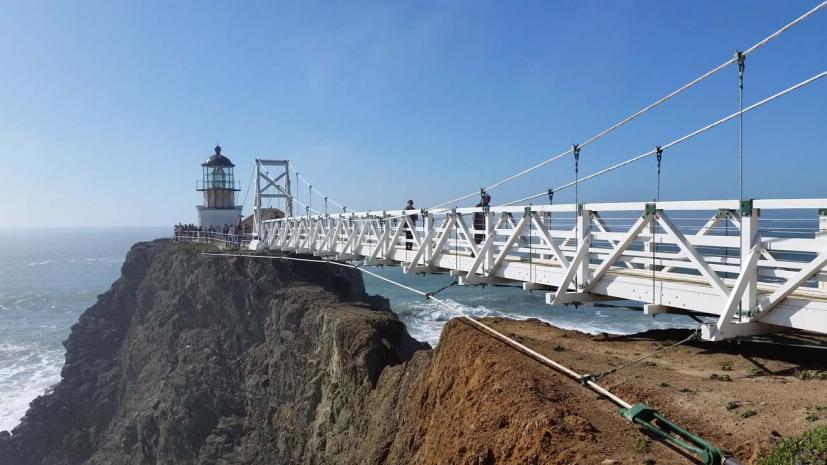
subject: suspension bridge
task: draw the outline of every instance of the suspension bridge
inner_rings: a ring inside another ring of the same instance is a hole
[[[795,329],[827,334],[827,198],[803,199],[737,199],[690,201],[659,201],[660,160],[673,147],[735,119],[741,123],[741,170],[738,189],[743,192],[743,116],[827,76],[826,70],[745,107],[743,103],[743,78],[748,57],[827,5],[825,1],[752,46],[590,138],[542,162],[470,194],[425,209],[354,211],[324,195],[286,160],[255,160],[255,227],[250,249],[307,254],[330,260],[356,262],[366,265],[398,265],[407,273],[446,273],[456,277],[460,285],[516,284],[529,291],[543,291],[548,304],[582,303],[607,300],[642,301],[646,314],[675,313],[716,318],[702,325],[704,340],[715,340]],[[585,176],[579,173],[580,150],[730,66],[737,66],[740,110],[645,152]],[[653,156],[658,163],[658,197],[652,202],[553,204],[554,193],[573,188],[576,200],[579,184]],[[575,160],[573,181],[500,206],[454,207],[569,155]],[[264,221],[259,215],[264,198],[282,200],[286,217]],[[308,190],[305,204],[291,188],[291,170]],[[314,196],[323,201],[323,211],[311,208]],[[547,197],[548,205],[531,204]],[[330,204],[342,210],[331,214]]]
[[[701,339],[715,341],[794,329],[827,335],[827,198],[797,199],[745,199],[743,195],[743,116],[794,92],[799,92],[827,76],[824,70],[745,107],[742,99],[747,58],[826,6],[826,0],[743,51],[588,139],[544,161],[466,195],[423,209],[355,211],[321,193],[289,160],[256,160],[253,174],[254,231],[244,245],[253,251],[273,251],[279,255],[244,254],[240,256],[319,262],[354,268],[436,301],[517,350],[575,379],[620,407],[622,415],[672,444],[699,456],[705,464],[739,463],[729,454],[676,425],[643,404],[629,404],[596,383],[599,377],[580,374],[559,364],[490,327],[463,314],[459,308],[428,293],[400,284],[364,268],[371,266],[399,266],[407,273],[444,273],[455,277],[458,285],[508,284],[544,293],[546,303],[556,305],[615,300],[641,301],[646,314],[673,313],[688,315],[699,321]],[[737,67],[739,109],[671,141],[581,177],[579,163],[582,149],[732,65]],[[740,123],[739,199],[660,201],[660,164],[671,149],[734,119]],[[579,202],[580,184],[653,156],[657,162],[657,195],[653,201],[613,203]],[[498,206],[487,205],[488,192],[568,156],[574,159],[574,179],[562,185]],[[262,215],[264,200],[282,202],[283,218],[265,219]],[[554,204],[554,193],[567,189],[575,190],[575,203]],[[307,187],[306,203],[300,200],[301,189],[292,189],[291,178]],[[461,202],[481,198],[478,207],[458,207]],[[314,197],[322,201],[322,210],[312,208]],[[536,204],[539,199],[547,199],[547,205]]]

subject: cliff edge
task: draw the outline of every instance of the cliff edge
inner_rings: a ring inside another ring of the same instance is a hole
[[[231,259],[205,256],[201,247],[178,245],[162,240],[134,245],[123,266],[122,277],[83,314],[66,341],[66,363],[59,382],[50,392],[37,398],[12,434],[0,433],[0,463],[7,464],[283,463],[324,461],[324,456],[348,447],[358,447],[359,438],[351,420],[385,368],[409,360],[414,351],[428,347],[413,340],[382,298],[366,296],[360,273],[339,267],[273,260]]]
[[[610,403],[460,320],[449,321],[435,350],[411,338],[384,298],[366,295],[361,276],[356,270],[316,263],[203,255],[204,247],[161,241],[135,244],[123,265],[122,277],[83,314],[66,341],[66,362],[59,384],[35,401],[14,431],[0,433],[0,465],[206,464],[399,465],[590,464],[693,463],[689,458],[643,435],[638,428],[622,419]],[[827,422],[819,414],[827,402],[827,390],[800,373],[820,373],[827,368],[822,357],[728,345],[687,345],[609,376],[604,383],[625,399],[643,401],[751,463],[781,438]],[[498,318],[485,320],[490,326],[583,373],[621,365],[687,335],[673,330],[629,336],[590,335],[558,329],[536,320],[519,321]]]

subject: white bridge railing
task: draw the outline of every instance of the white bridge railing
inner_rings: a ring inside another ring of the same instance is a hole
[[[650,203],[604,203],[533,206],[368,212],[294,217],[264,221],[257,226],[258,239],[251,242],[250,248],[310,254],[337,260],[361,261],[368,265],[400,264],[406,272],[451,273],[465,285],[521,281],[526,290],[547,290],[546,301],[551,304],[623,299],[644,302],[646,313],[670,312],[715,315],[718,321],[704,326],[703,337],[712,340],[774,331],[787,327],[827,333],[827,274],[823,271],[827,260],[827,220],[827,199],[799,199],[791,200],[757,200],[685,201]]]

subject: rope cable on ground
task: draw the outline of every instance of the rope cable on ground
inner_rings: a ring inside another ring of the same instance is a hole
[[[694,331],[686,338],[677,342],[664,347],[622,365],[608,369],[596,374],[585,376],[591,376],[593,379],[598,380],[617,372],[630,366],[637,364],[663,352],[692,341],[696,339],[700,336],[700,330],[699,328]]]
[[[286,260],[315,263],[322,263],[354,269],[374,277],[395,286],[409,291],[431,300],[443,307],[456,314],[462,319],[522,353],[531,357],[539,362],[560,372],[580,382],[595,392],[603,396],[622,408],[629,409],[632,405],[617,396],[590,379],[511,338],[491,327],[474,319],[466,314],[457,306],[436,297],[431,294],[400,283],[358,266],[350,264],[328,260],[307,259],[295,257],[234,253],[217,253],[205,252],[205,255],[216,256]]]
[[[322,259],[307,259],[295,257],[233,253],[214,253],[206,252],[205,255],[289,260],[334,265],[353,269],[431,300],[459,316],[460,318],[483,332],[538,362],[578,381],[584,386],[620,407],[619,412],[624,418],[648,431],[669,445],[697,455],[708,465],[736,465],[740,463],[731,454],[672,422],[655,410],[641,403],[630,404],[597,383],[594,375],[581,374],[555,361],[491,327],[468,316],[456,305],[434,297],[433,293],[427,293],[395,281],[365,269],[361,265],[356,265]],[[617,367],[613,371],[625,368]]]

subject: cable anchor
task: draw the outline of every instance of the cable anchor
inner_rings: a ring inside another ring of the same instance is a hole
[[[661,165],[663,150],[661,146],[656,146],[655,150],[657,163],[658,171],[658,175],[660,175],[661,169]]]
[[[575,162],[575,170],[577,171],[578,169],[580,153],[580,148],[579,144],[573,144],[572,148],[572,152],[574,156]]]
[[[743,79],[745,68],[745,60],[746,56],[743,51],[736,51],[735,57],[737,61],[739,76],[739,88],[743,90]]]

